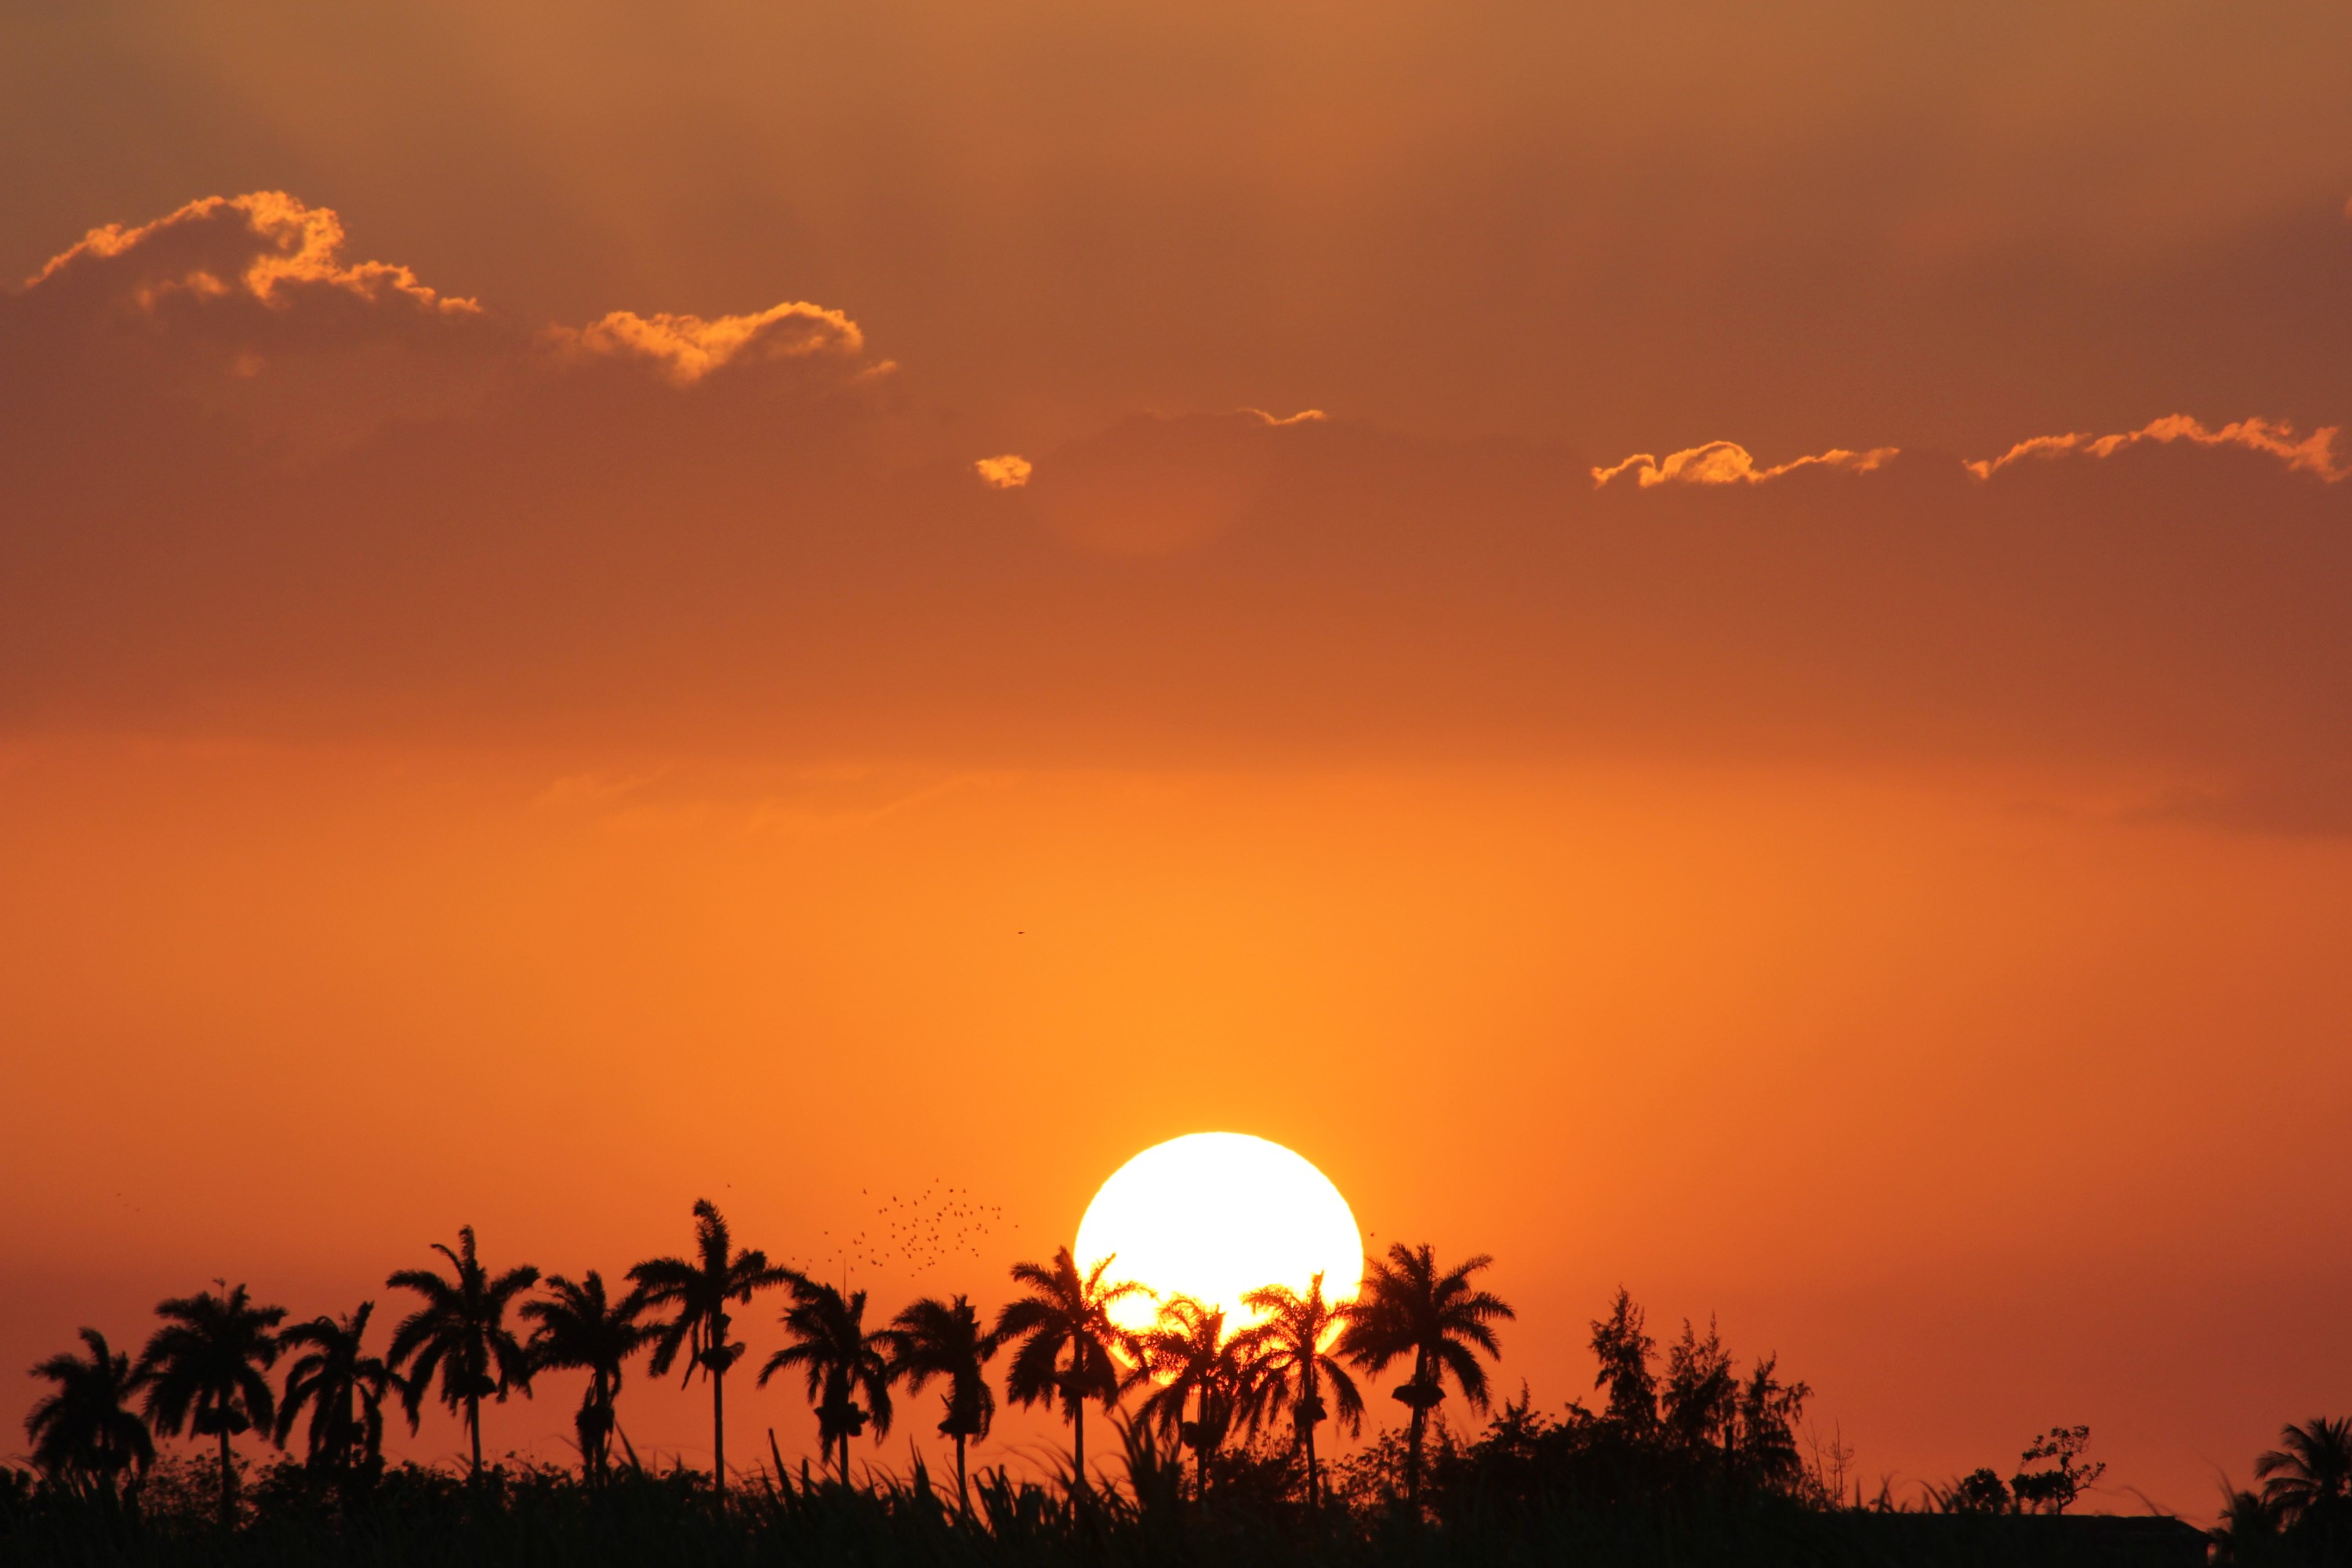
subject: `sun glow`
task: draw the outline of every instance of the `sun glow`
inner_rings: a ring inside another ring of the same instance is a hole
[[[1283,1284],[1303,1292],[1319,1270],[1328,1300],[1351,1300],[1361,1282],[1362,1242],[1353,1215],[1338,1189],[1312,1163],[1287,1149],[1255,1136],[1207,1131],[1177,1138],[1138,1153],[1109,1178],[1091,1201],[1077,1232],[1076,1254],[1082,1268],[1112,1256],[1105,1281],[1134,1280],[1162,1300],[1180,1294],[1226,1310],[1230,1331],[1258,1320],[1240,1303],[1244,1294],[1266,1284]],[[1123,1327],[1140,1331],[1156,1320],[1157,1301],[1137,1296],[1114,1306],[1111,1316]]]

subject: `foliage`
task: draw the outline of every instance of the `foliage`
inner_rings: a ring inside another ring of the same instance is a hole
[[[396,1328],[387,1359],[392,1369],[406,1368],[401,1386],[404,1408],[413,1425],[437,1370],[442,1401],[452,1412],[463,1410],[471,1444],[471,1474],[482,1471],[479,1404],[486,1395],[503,1403],[511,1390],[530,1391],[530,1356],[504,1321],[509,1306],[539,1279],[535,1266],[519,1266],[494,1277],[479,1261],[473,1226],[461,1227],[457,1250],[434,1244],[452,1268],[449,1278],[429,1269],[401,1269],[388,1277],[387,1287],[410,1291],[423,1298],[423,1304]]]

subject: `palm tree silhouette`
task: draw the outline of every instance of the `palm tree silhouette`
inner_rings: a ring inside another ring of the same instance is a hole
[[[264,1373],[279,1353],[275,1330],[286,1309],[252,1306],[243,1283],[231,1289],[218,1280],[224,1290],[167,1300],[155,1309],[164,1321],[145,1345],[136,1375],[144,1391],[143,1410],[153,1429],[166,1436],[177,1436],[184,1425],[194,1435],[217,1436],[220,1472],[219,1521],[225,1531],[234,1524],[236,1480],[231,1438],[247,1428],[268,1433],[274,1415],[274,1394]]]
[[[1499,1346],[1492,1323],[1516,1318],[1512,1309],[1493,1293],[1471,1289],[1470,1277],[1491,1266],[1492,1258],[1481,1254],[1441,1274],[1429,1244],[1414,1247],[1392,1243],[1386,1259],[1372,1260],[1363,1290],[1338,1348],[1341,1353],[1376,1376],[1402,1356],[1413,1357],[1413,1375],[1391,1394],[1412,1411],[1408,1444],[1407,1500],[1416,1508],[1428,1412],[1442,1402],[1448,1373],[1474,1410],[1484,1412],[1488,1405],[1487,1380],[1476,1352],[1498,1358]]]
[[[997,1404],[984,1369],[1000,1347],[995,1336],[982,1330],[977,1313],[965,1296],[956,1295],[950,1303],[926,1297],[898,1313],[891,1332],[893,1373],[906,1379],[910,1392],[920,1393],[933,1377],[944,1378],[948,1384],[940,1432],[954,1441],[960,1511],[968,1520],[971,1510],[966,1474],[967,1440],[987,1436]]]
[[[113,1352],[100,1331],[84,1326],[79,1335],[89,1352],[87,1359],[64,1352],[32,1367],[31,1374],[53,1384],[54,1391],[39,1399],[25,1422],[36,1465],[58,1481],[95,1485],[103,1496],[112,1498],[124,1469],[145,1470],[154,1458],[154,1441],[144,1419],[128,1405],[139,1386],[127,1352]]]
[[[592,1375],[574,1420],[584,1477],[598,1484],[605,1479],[610,1438],[616,1423],[615,1405],[625,1361],[661,1331],[638,1321],[646,1304],[643,1290],[633,1291],[617,1302],[610,1302],[599,1271],[590,1270],[577,1282],[561,1275],[550,1275],[543,1284],[548,1296],[524,1302],[520,1313],[537,1321],[528,1347],[537,1368],[588,1371]]]
[[[1224,1333],[1225,1312],[1179,1294],[1161,1304],[1159,1324],[1136,1338],[1140,1355],[1128,1386],[1150,1380],[1157,1384],[1138,1409],[1137,1416],[1194,1451],[1196,1461],[1196,1496],[1205,1501],[1212,1462],[1237,1417],[1255,1417],[1259,1386],[1248,1341]],[[1186,1421],[1183,1409],[1189,1399],[1196,1405],[1196,1417]]]
[[[1083,1410],[1089,1398],[1109,1409],[1122,1391],[1112,1347],[1132,1347],[1134,1338],[1110,1321],[1110,1306],[1142,1292],[1142,1287],[1128,1280],[1106,1286],[1103,1279],[1114,1258],[1105,1257],[1081,1276],[1067,1247],[1058,1248],[1050,1265],[1017,1262],[1011,1270],[1013,1279],[1029,1292],[1003,1308],[992,1333],[999,1342],[1021,1341],[1006,1374],[1007,1395],[1024,1407],[1058,1397],[1073,1429],[1075,1487],[1086,1489]],[[1070,1364],[1060,1365],[1066,1350]]]
[[[2282,1431],[2281,1448],[2263,1453],[2255,1462],[2255,1475],[2264,1480],[2264,1496],[2278,1506],[2298,1528],[2327,1534],[2352,1525],[2352,1418],[2331,1419],[2319,1416],[2302,1426],[2288,1424]]]
[[[1332,1414],[1320,1396],[1323,1384],[1330,1386],[1339,1419],[1351,1435],[1360,1431],[1365,1406],[1355,1383],[1331,1350],[1354,1317],[1353,1303],[1329,1303],[1324,1294],[1324,1273],[1317,1271],[1304,1294],[1281,1285],[1269,1285],[1244,1294],[1242,1304],[1266,1318],[1243,1333],[1258,1365],[1265,1402],[1288,1405],[1306,1463],[1310,1507],[1321,1506],[1322,1489],[1315,1436],[1315,1427]]]
[[[699,1370],[711,1384],[714,1454],[713,1486],[722,1499],[728,1487],[724,1447],[724,1376],[748,1347],[730,1342],[728,1302],[748,1304],[756,1290],[791,1281],[791,1272],[770,1265],[763,1252],[754,1249],[732,1250],[730,1228],[718,1209],[706,1198],[694,1204],[696,1249],[693,1258],[663,1257],[640,1263],[629,1271],[646,1305],[672,1307],[675,1315],[659,1329],[649,1369],[654,1376],[665,1375],[683,1347],[690,1352],[682,1385]]]
[[[460,1228],[458,1250],[434,1244],[452,1266],[452,1279],[428,1268],[398,1270],[388,1278],[387,1286],[417,1293],[425,1303],[403,1321],[395,1332],[387,1359],[394,1370],[405,1369],[402,1400],[412,1425],[438,1369],[441,1401],[454,1412],[463,1408],[471,1445],[470,1480],[478,1481],[482,1470],[479,1401],[488,1394],[503,1404],[511,1389],[529,1394],[531,1367],[527,1351],[504,1322],[508,1306],[540,1278],[535,1266],[519,1266],[493,1278],[478,1261],[475,1232],[470,1226]]]
[[[845,1297],[835,1287],[795,1275],[791,1281],[795,1303],[782,1319],[793,1342],[770,1356],[757,1380],[762,1388],[779,1372],[796,1368],[804,1371],[807,1394],[819,1419],[822,1452],[831,1457],[837,1449],[840,1481],[847,1487],[850,1438],[863,1431],[870,1416],[877,1440],[887,1433],[894,1418],[889,1386],[895,1376],[896,1331],[887,1329],[866,1331],[862,1325],[867,1294],[861,1290]],[[861,1392],[867,1405],[861,1408],[855,1401]]]
[[[346,1473],[356,1464],[372,1470],[380,1460],[383,1426],[382,1405],[387,1392],[405,1392],[405,1386],[383,1358],[364,1353],[363,1342],[373,1302],[364,1301],[341,1321],[325,1315],[287,1329],[278,1338],[282,1350],[303,1352],[289,1368],[273,1437],[282,1447],[307,1404],[312,1414],[305,1441],[311,1465]]]

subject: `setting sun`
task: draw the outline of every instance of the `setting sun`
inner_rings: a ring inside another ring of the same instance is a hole
[[[1239,1330],[1257,1318],[1240,1305],[1244,1293],[1272,1283],[1304,1291],[1319,1271],[1328,1300],[1352,1299],[1362,1278],[1362,1242],[1353,1214],[1336,1186],[1308,1161],[1277,1143],[1245,1134],[1204,1131],[1162,1142],[1135,1156],[1105,1182],[1086,1212],[1077,1233],[1076,1256],[1087,1268],[1107,1256],[1115,1258],[1108,1278],[1141,1283],[1161,1301],[1180,1294],[1227,1311],[1229,1329]],[[1139,1331],[1154,1323],[1158,1308],[1152,1298],[1137,1296],[1114,1303],[1110,1315],[1122,1327]]]

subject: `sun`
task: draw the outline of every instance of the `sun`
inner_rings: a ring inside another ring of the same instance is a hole
[[[1241,1305],[1244,1293],[1271,1283],[1304,1291],[1320,1271],[1328,1300],[1351,1300],[1361,1282],[1362,1241],[1351,1210],[1335,1185],[1305,1158],[1268,1140],[1234,1132],[1201,1132],[1180,1137],[1143,1151],[1109,1176],[1091,1202],[1078,1228],[1075,1251],[1082,1270],[1107,1256],[1116,1258],[1104,1279],[1143,1284],[1161,1300],[1180,1294],[1226,1310],[1229,1331],[1238,1331],[1259,1318]],[[1111,1316],[1121,1327],[1138,1331],[1150,1327],[1158,1313],[1155,1300],[1136,1296],[1115,1305]]]

